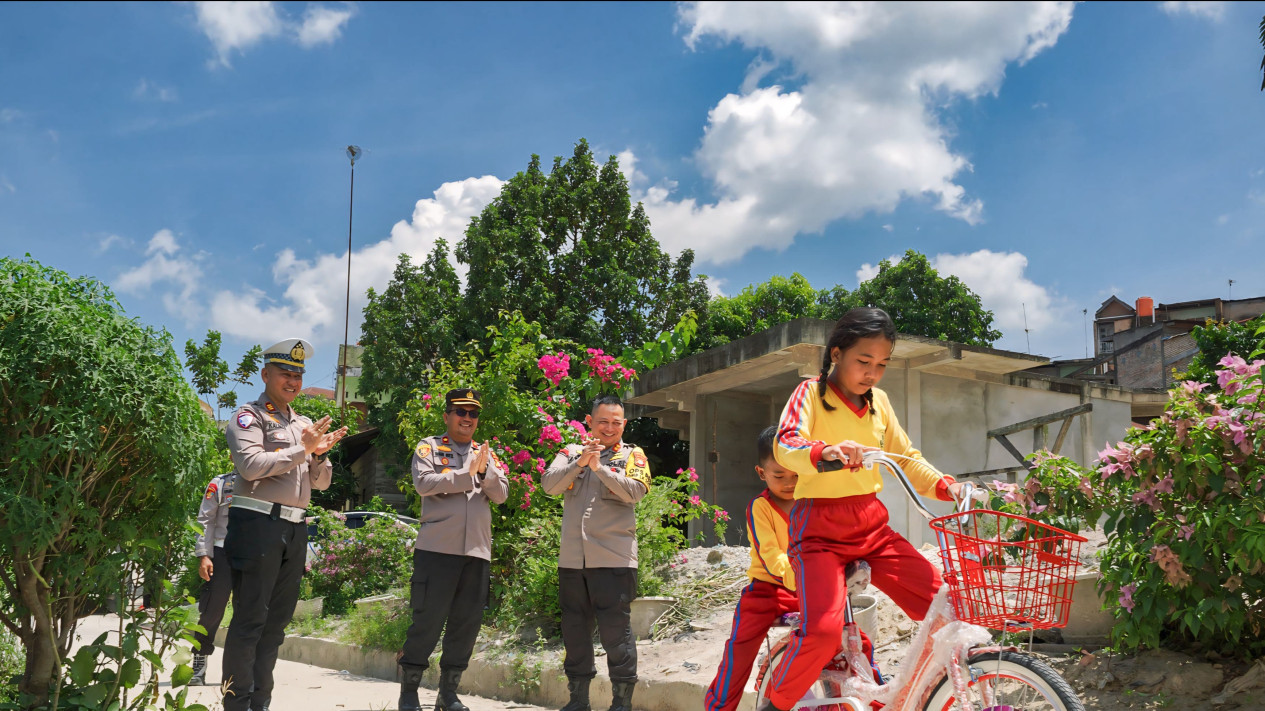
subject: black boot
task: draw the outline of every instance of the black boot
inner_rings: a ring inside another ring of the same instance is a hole
[[[612,680],[612,704],[609,711],[632,711],[632,705],[631,700],[636,684],[636,679],[629,681],[616,681]]]
[[[401,686],[399,699],[397,705],[398,711],[421,711],[418,689],[422,679],[424,670],[419,667],[402,666],[401,665]]]
[[[589,692],[592,677],[568,677],[567,687],[570,694],[570,700],[560,711],[591,711]]]
[[[463,671],[463,669],[441,668],[440,679],[435,709],[439,711],[470,711],[468,707],[461,702],[456,693]]]

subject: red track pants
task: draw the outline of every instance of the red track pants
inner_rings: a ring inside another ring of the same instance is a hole
[[[777,669],[773,671],[769,698],[778,709],[789,709],[800,700],[841,645],[846,589],[844,566],[853,560],[864,559],[870,564],[873,585],[884,592],[914,620],[922,620],[942,582],[938,572],[911,544],[888,526],[888,512],[875,494],[829,499],[800,499],[792,510],[789,529],[789,555],[796,577],[802,624]]]
[[[743,591],[734,613],[732,630],[716,675],[705,696],[705,708],[709,711],[732,711],[738,706],[755,660],[770,628],[780,615],[799,611],[799,603],[795,593],[780,585],[760,580],[753,580]]]

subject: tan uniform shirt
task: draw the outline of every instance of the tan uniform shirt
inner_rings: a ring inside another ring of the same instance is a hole
[[[550,495],[563,495],[563,518],[558,567],[571,569],[637,567],[637,545],[635,523],[635,505],[648,493],[651,477],[644,453],[640,448],[621,442],[617,446],[602,450],[598,470],[576,465],[583,447],[571,444],[556,456],[542,480],[543,489]]]
[[[332,463],[307,454],[302,443],[302,431],[311,424],[311,420],[294,412],[292,408],[273,404],[264,393],[258,399],[239,408],[227,426],[227,440],[235,471],[239,475],[234,494],[305,509],[309,505],[311,489],[324,490],[329,487],[332,477]]]
[[[498,504],[504,503],[508,497],[508,482],[505,468],[495,456],[490,456],[485,474],[481,479],[469,469],[478,455],[471,443],[459,444],[444,435],[423,439],[415,449],[411,465],[414,487],[422,498],[416,549],[446,554],[471,556],[491,561],[491,515],[489,501]]]
[[[235,476],[232,472],[214,477],[207,487],[196,519],[202,530],[195,543],[195,556],[213,557],[215,547],[222,547],[226,536],[228,519],[228,509],[232,499]]]

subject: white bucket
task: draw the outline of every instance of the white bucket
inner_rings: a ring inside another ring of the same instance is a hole
[[[865,633],[869,636],[872,641],[876,639],[877,625],[877,599],[873,596],[865,594],[854,594],[849,597],[853,612],[853,618]]]

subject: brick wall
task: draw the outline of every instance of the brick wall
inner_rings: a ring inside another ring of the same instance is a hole
[[[1165,388],[1165,376],[1161,343],[1158,330],[1156,336],[1146,340],[1127,351],[1116,356],[1117,384],[1123,387],[1136,388]]]

